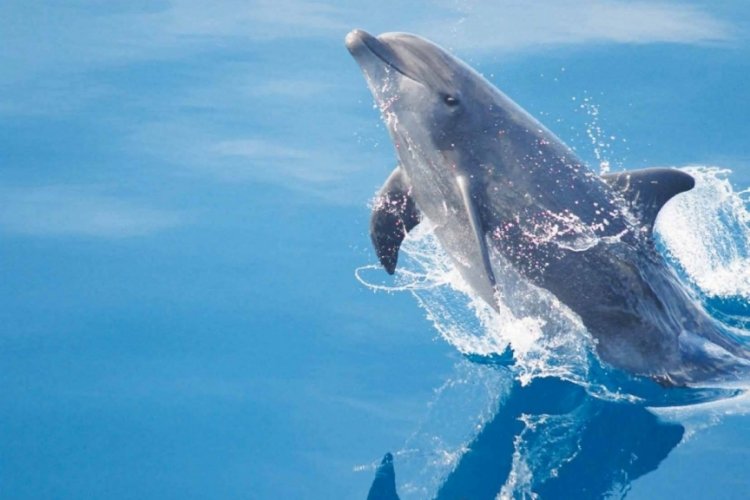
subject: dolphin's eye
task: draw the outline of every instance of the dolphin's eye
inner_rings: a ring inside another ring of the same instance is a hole
[[[459,100],[455,97],[450,95],[446,95],[443,100],[449,106],[456,106],[459,104]]]

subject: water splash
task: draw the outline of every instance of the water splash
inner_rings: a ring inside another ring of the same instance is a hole
[[[519,419],[525,428],[514,438],[514,449],[511,470],[497,498],[503,499],[524,498],[535,499],[540,497],[534,491],[534,483],[543,483],[549,479],[558,475],[562,467],[574,459],[580,450],[581,427],[588,421],[580,416],[588,409],[584,405],[575,411],[559,415],[534,415],[522,414]]]
[[[696,185],[694,189],[670,201],[660,212],[655,229],[667,257],[681,272],[691,286],[704,297],[715,299],[739,299],[746,303],[750,300],[750,190],[735,191],[729,180],[731,170],[715,167],[692,166],[682,169],[696,178]]]
[[[607,133],[601,122],[601,115],[600,106],[592,96],[588,92],[584,91],[583,97],[573,97],[572,100],[578,104],[574,111],[586,114],[585,133],[589,148],[599,166],[599,174],[603,175],[611,172],[613,158],[620,158],[614,152],[616,144],[620,143],[624,144],[628,142],[624,139],[618,139],[617,136]],[[615,165],[618,168],[622,166],[621,162],[617,161]]]
[[[384,291],[407,291],[413,294],[442,338],[471,360],[489,363],[508,357],[506,353],[511,349],[515,359],[514,374],[525,385],[538,376],[554,376],[584,383],[588,375],[591,340],[578,317],[550,293],[531,284],[496,252],[491,253],[498,284],[498,311],[494,310],[471,289],[454,266],[434,235],[429,221],[424,221],[407,236],[402,245],[399,268],[391,285],[367,278],[373,266],[360,267],[355,274],[358,280],[373,290]]]
[[[496,412],[500,403],[507,397],[511,389],[512,381],[507,372],[483,365],[462,361],[455,365],[453,375],[435,391],[435,397],[429,405],[427,414],[419,428],[407,439],[402,448],[395,455],[400,464],[399,471],[400,477],[399,492],[402,498],[433,498],[443,480],[451,473],[471,442]]]

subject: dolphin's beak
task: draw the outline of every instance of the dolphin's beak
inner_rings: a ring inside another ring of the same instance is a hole
[[[356,29],[348,33],[345,39],[345,45],[357,62],[361,65],[367,62],[371,62],[374,55],[382,63],[390,66],[391,62],[387,57],[389,50],[386,46],[375,37],[363,30]]]
[[[359,29],[355,29],[348,33],[345,39],[345,44],[350,53],[356,58],[358,54],[363,50],[366,50],[367,46],[365,40],[369,40],[371,45],[377,39],[365,31]]]
[[[408,65],[404,63],[396,52],[387,44],[363,30],[356,29],[349,32],[345,38],[345,45],[354,58],[363,69],[368,66],[370,66],[376,61],[394,70],[404,76],[418,83],[421,83],[413,72],[407,69]]]

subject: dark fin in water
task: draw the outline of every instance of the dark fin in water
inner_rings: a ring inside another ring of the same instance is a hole
[[[379,466],[376,472],[375,478],[368,493],[367,500],[399,500],[395,483],[395,473],[393,465],[393,457],[391,453],[386,453]]]
[[[609,186],[618,191],[633,208],[640,217],[642,222],[651,234],[657,215],[666,202],[676,195],[694,188],[695,182],[694,178],[688,174],[675,169],[663,168],[650,168],[646,169],[602,175],[602,178]]]
[[[396,267],[400,245],[408,232],[420,222],[421,216],[411,195],[408,181],[401,167],[396,167],[379,192],[375,199],[370,224],[370,235],[378,257],[381,263],[389,274],[393,274]]]

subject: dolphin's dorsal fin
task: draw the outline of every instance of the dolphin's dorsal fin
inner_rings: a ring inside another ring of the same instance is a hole
[[[676,195],[694,188],[695,180],[691,175],[675,169],[663,168],[650,168],[646,169],[602,175],[602,179],[611,187],[619,192],[640,217],[645,227],[651,232],[659,212],[666,202]]]
[[[400,245],[408,232],[420,222],[421,216],[410,193],[410,185],[402,168],[396,167],[379,192],[374,201],[370,224],[370,235],[380,262],[389,274],[393,274],[396,267]]]
[[[393,455],[387,452],[376,471],[375,478],[371,486],[366,500],[400,500],[396,489],[395,478],[395,473],[393,463]]]

